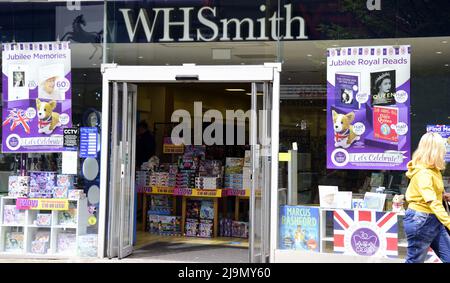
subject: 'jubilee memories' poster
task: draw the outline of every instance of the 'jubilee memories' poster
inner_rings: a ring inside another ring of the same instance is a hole
[[[410,133],[409,129],[410,121],[410,61],[411,49],[409,45],[401,46],[383,46],[332,48],[327,50],[327,169],[362,169],[385,170],[406,170],[406,165],[410,158]]]
[[[53,152],[63,151],[63,128],[71,126],[71,57],[69,42],[38,42],[36,43],[8,43],[2,45],[2,88],[3,92],[2,131],[2,152]]]

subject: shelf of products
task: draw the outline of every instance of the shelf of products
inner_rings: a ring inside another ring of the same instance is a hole
[[[97,240],[97,235],[87,234],[88,216],[87,199],[83,191],[74,188],[73,176],[60,174],[53,172],[29,172],[29,176],[9,176],[8,195],[0,198],[0,254],[24,254],[35,257],[57,256],[66,257],[80,255],[96,256]]]
[[[233,226],[236,234],[242,230],[243,238],[247,235],[244,230],[248,228],[248,222],[238,223],[239,217],[240,201],[248,201],[250,194],[249,186],[251,186],[249,161],[250,153],[246,151],[246,158],[232,157],[225,158],[224,163],[220,160],[206,160],[206,146],[186,146],[183,153],[179,156],[177,163],[148,163],[143,165],[143,170],[150,169],[152,171],[140,171],[136,178],[136,184],[138,184],[138,192],[142,193],[143,205],[143,230],[151,233],[163,235],[181,235],[193,237],[216,237],[220,234],[232,237]],[[219,200],[228,197],[236,197],[235,218],[225,222],[228,212],[219,215]],[[222,232],[226,229],[224,224],[229,222],[229,233]],[[239,225],[247,227],[241,229]]]
[[[4,197],[0,198],[1,223],[0,232],[0,253],[17,254],[58,255],[65,255],[72,256],[76,254],[79,240],[78,236],[86,234],[87,226],[87,198],[68,200],[68,210],[63,211],[35,210],[18,210],[15,203],[18,198]],[[16,226],[19,224],[10,224],[10,222],[21,222],[20,226]]]

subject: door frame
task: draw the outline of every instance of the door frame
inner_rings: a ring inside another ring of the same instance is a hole
[[[266,63],[262,65],[206,65],[198,66],[194,64],[185,64],[178,66],[123,66],[115,64],[101,64],[101,71],[103,76],[102,89],[102,94],[101,145],[100,195],[98,250],[98,257],[102,258],[106,257],[107,209],[107,195],[109,164],[108,149],[109,145],[110,116],[110,82],[144,83],[209,82],[225,83],[248,82],[271,82],[273,86],[272,92],[271,139],[272,144],[271,149],[271,171],[270,208],[270,262],[273,262],[275,250],[277,246],[278,220],[278,166],[279,138],[279,116],[280,82],[281,63]]]

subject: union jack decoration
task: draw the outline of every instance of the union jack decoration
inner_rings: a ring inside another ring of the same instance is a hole
[[[397,214],[392,212],[381,212],[365,210],[334,210],[334,252],[362,256],[389,257],[398,257],[398,235]]]
[[[24,130],[27,134],[30,134],[30,127],[28,123],[31,120],[25,116],[25,111],[21,109],[13,108],[14,109],[9,109],[9,114],[6,118],[2,125],[3,126],[10,124],[10,130],[13,131],[17,126],[21,125]]]
[[[440,259],[431,248],[429,248],[425,262],[426,263],[442,263],[442,261]]]

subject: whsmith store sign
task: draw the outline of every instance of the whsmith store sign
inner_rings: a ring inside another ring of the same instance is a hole
[[[261,17],[255,20],[248,17],[240,19],[236,18],[226,18],[222,19],[218,17],[218,11],[217,7],[203,7],[199,9],[192,7],[170,8],[156,8],[150,9],[140,8],[137,17],[131,12],[134,10],[127,8],[119,9],[123,17],[129,38],[130,42],[136,41],[136,36],[140,24],[144,32],[147,42],[158,41],[164,42],[181,41],[206,41],[255,40],[277,40],[282,38],[286,40],[299,39],[309,39],[305,34],[305,22],[304,18],[297,16],[293,17],[292,12],[292,4],[284,5],[286,18],[278,17],[275,11],[270,17],[266,17],[265,13],[267,9],[266,5],[261,5],[258,10],[262,13]],[[163,36],[155,37],[154,32],[155,28],[162,20]],[[277,35],[278,29],[277,22],[284,25],[283,31],[286,33],[281,36]],[[174,32],[176,27],[182,30],[181,34]],[[293,25],[296,25],[297,34],[293,34]],[[173,20],[181,17],[181,21]],[[175,38],[174,33],[179,35]]]
[[[116,1],[107,0],[108,43],[144,43],[257,41],[294,40],[365,39],[450,36],[450,7],[447,0],[424,1],[420,0],[358,0],[352,1],[334,0],[173,0]],[[104,2],[70,1],[66,2],[35,3],[27,2],[0,2],[0,37],[2,42],[19,41],[52,41],[58,38],[80,43],[100,43],[105,34],[103,30]]]

